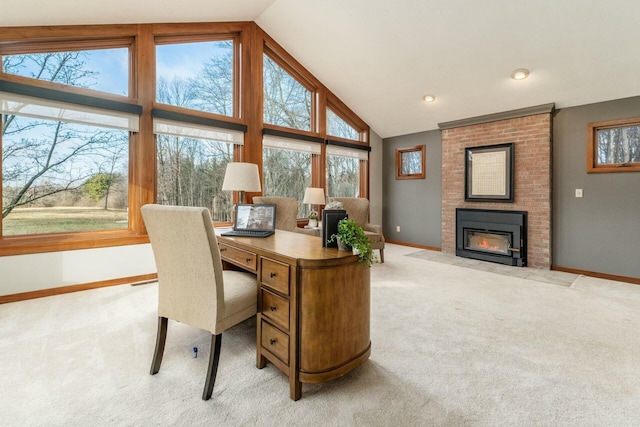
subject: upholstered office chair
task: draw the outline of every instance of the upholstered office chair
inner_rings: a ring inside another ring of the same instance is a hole
[[[328,201],[338,201],[342,203],[343,207],[347,212],[349,219],[353,220],[362,227],[370,241],[372,249],[378,249],[380,254],[380,259],[381,263],[385,262],[383,253],[385,244],[385,240],[382,231],[382,225],[369,224],[370,203],[368,199],[364,198],[338,197],[331,197]]]
[[[150,374],[154,375],[159,371],[165,346],[168,318],[211,332],[212,338],[208,369],[202,399],[207,400],[211,397],[215,381],[220,353],[222,332],[257,313],[257,290],[256,277],[249,273],[223,270],[220,254],[209,211],[205,208],[176,206],[144,205],[141,210],[149,236],[157,268],[159,296],[158,301],[158,327],[156,344]]]
[[[317,232],[315,230],[305,229],[297,227],[298,202],[295,198],[289,197],[263,196],[255,196],[253,199],[253,203],[258,204],[276,204],[276,221],[275,228],[278,229],[316,236],[317,236]]]

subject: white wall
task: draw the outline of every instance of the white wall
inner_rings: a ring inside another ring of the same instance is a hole
[[[89,283],[154,273],[156,269],[150,244],[140,244],[102,248],[0,257],[0,295],[7,295],[65,286]]]
[[[382,209],[383,200],[382,195],[383,171],[383,153],[382,138],[376,134],[372,129],[370,132],[370,145],[372,149],[370,153],[369,162],[369,185],[370,213],[370,223],[374,224],[383,225]]]

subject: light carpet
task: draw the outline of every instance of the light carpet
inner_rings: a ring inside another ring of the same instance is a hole
[[[0,424],[11,426],[212,425],[317,426],[638,426],[640,415],[640,286],[616,283],[599,284],[578,276],[570,287],[563,276],[556,284],[492,272],[416,257],[414,249],[387,244],[384,263],[372,266],[371,317],[372,354],[370,360],[344,377],[325,384],[303,385],[301,401],[290,401],[287,378],[271,364],[259,371],[255,366],[255,319],[249,320],[223,334],[221,361],[212,400],[201,401],[210,341],[208,333],[170,321],[164,360],[160,372],[152,377],[148,373],[154,347],[156,328],[157,285],[118,286],[9,304],[0,305]],[[199,347],[198,359],[193,357],[193,347]]]

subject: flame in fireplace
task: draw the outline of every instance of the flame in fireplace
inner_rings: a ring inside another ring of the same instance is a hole
[[[500,251],[501,247],[498,245],[493,245],[489,244],[485,238],[481,238],[483,239],[477,244],[477,247],[482,249],[489,250]]]

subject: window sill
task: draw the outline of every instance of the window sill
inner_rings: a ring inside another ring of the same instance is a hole
[[[35,236],[9,236],[0,238],[0,256],[20,255],[41,253],[105,247],[149,243],[148,235],[138,235],[130,230],[121,230],[113,231],[109,231],[84,232],[80,233],[60,233],[44,234]]]
[[[588,167],[587,173],[608,173],[631,172],[640,172],[640,164],[635,163],[633,164],[628,164],[624,166],[620,165],[610,165],[602,166]]]

